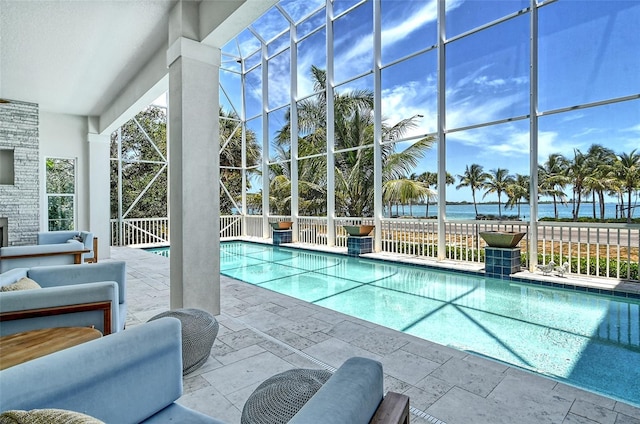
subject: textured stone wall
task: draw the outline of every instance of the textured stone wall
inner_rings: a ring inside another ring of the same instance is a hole
[[[0,185],[0,218],[8,218],[8,238],[4,244],[13,245],[27,245],[36,243],[36,234],[39,230],[40,215],[39,180],[39,155],[38,104],[13,101],[7,103],[0,104],[0,149],[9,149],[14,151],[14,185]]]

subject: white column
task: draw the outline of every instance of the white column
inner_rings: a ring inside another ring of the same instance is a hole
[[[98,259],[110,258],[110,135],[92,133],[88,133],[89,179],[88,189],[89,203],[89,227],[87,230],[93,232],[94,237],[98,237]]]
[[[220,50],[184,37],[178,37],[168,49],[167,56],[169,71],[169,104],[168,113],[170,158],[169,163],[171,250],[170,265],[170,297],[172,309],[188,307],[203,309],[215,315],[220,314],[219,210],[220,206],[219,191],[219,84]]]

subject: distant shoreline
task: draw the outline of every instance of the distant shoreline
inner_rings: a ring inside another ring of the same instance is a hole
[[[500,212],[497,202],[487,202],[477,203],[477,213],[473,203],[467,202],[446,202],[446,219],[461,219],[474,220],[477,216],[496,217],[501,216],[505,219],[515,219],[526,220],[531,217],[529,204],[521,204],[520,206],[506,207],[504,203],[500,204]],[[387,217],[410,217],[417,218],[438,217],[438,204],[429,203],[428,207],[424,202],[423,204],[404,205],[392,206],[390,211],[385,204],[383,215]],[[559,219],[573,218],[573,210],[574,206],[572,203],[558,204],[554,206],[553,202],[539,202],[538,207],[538,219],[555,219],[555,209],[557,209]],[[594,218],[594,202],[581,202],[578,218]],[[604,219],[612,220],[621,218],[616,212],[617,203],[605,203],[605,210]],[[596,204],[595,218],[600,219],[599,205]],[[633,216],[633,218],[638,218],[639,206]]]

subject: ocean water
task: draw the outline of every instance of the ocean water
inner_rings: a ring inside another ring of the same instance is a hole
[[[447,219],[475,219],[476,216],[473,204],[454,204],[446,206],[446,211]],[[403,207],[392,207],[392,216],[401,216],[426,217],[426,205],[412,205],[411,208],[407,205]],[[498,215],[498,204],[478,204],[478,214],[485,215]],[[554,218],[554,208],[553,204],[538,204],[539,218],[549,217]],[[572,218],[572,205],[564,205],[558,204],[558,213],[560,218]],[[584,217],[593,217],[593,205],[590,203],[582,203],[579,212],[579,216]],[[616,218],[616,203],[605,203],[605,218]],[[520,208],[520,219],[526,219],[530,218],[530,209],[528,204],[523,204]],[[503,216],[514,216],[518,214],[518,208],[506,208],[504,204],[501,207]],[[438,212],[437,205],[429,205],[428,216],[437,216]],[[389,214],[388,208],[385,207],[384,216],[388,218]],[[596,205],[596,217],[599,217],[599,209]],[[640,210],[635,213],[634,217],[640,213]]]

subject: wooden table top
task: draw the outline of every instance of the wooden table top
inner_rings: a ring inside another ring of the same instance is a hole
[[[34,330],[8,335],[0,338],[0,370],[61,350],[95,339],[102,337],[102,333],[96,329],[88,327],[59,327]]]

